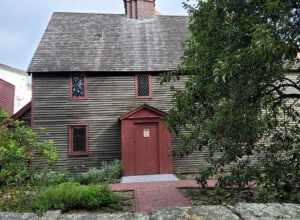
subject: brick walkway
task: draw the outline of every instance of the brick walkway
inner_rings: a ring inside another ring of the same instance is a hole
[[[157,209],[165,208],[178,207],[184,207],[191,206],[191,201],[183,196],[181,192],[177,189],[182,188],[192,188],[199,187],[196,181],[192,180],[179,180],[181,181],[163,182],[139,183],[113,184],[111,187],[113,191],[134,191],[135,199],[135,212],[144,212],[148,213]],[[213,187],[215,183],[214,181],[210,181],[209,186]]]

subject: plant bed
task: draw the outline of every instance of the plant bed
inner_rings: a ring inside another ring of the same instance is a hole
[[[192,201],[192,205],[194,206],[207,205],[213,205],[232,204],[230,205],[240,202],[254,202],[255,200],[255,196],[253,190],[249,189],[244,190],[240,194],[236,189],[232,189],[210,188],[206,189],[200,188],[182,188],[181,191],[184,195],[184,196],[188,198]]]
[[[95,167],[90,169],[86,172],[82,173],[74,178],[74,181],[79,183],[83,185],[94,184],[107,184],[118,183],[120,182],[121,174],[121,166],[120,161],[116,160],[115,161],[109,162],[103,162],[101,166],[97,168]]]
[[[13,212],[34,212],[41,215],[47,211],[54,210],[60,210],[63,212],[72,212],[87,211],[104,213],[122,212],[130,212],[134,210],[133,202],[134,196],[133,192],[112,192],[107,185],[82,185],[70,182],[48,187],[36,188],[31,187],[11,188],[7,188],[0,192],[1,199],[0,204],[0,211]]]
[[[38,213],[42,213],[49,210],[60,210],[64,211],[77,210],[103,210],[101,209],[121,210],[122,204],[123,199],[120,194],[115,193],[110,190],[108,186],[104,185],[91,185],[83,186],[77,183],[65,183],[58,185],[49,187],[41,191],[33,203],[33,209]]]
[[[130,191],[126,192],[114,192],[122,198],[121,205],[117,208],[119,209],[108,208],[110,207],[100,209],[92,210],[71,210],[65,211],[62,213],[67,214],[77,214],[86,213],[87,211],[92,214],[112,213],[130,212],[134,212],[134,191]]]

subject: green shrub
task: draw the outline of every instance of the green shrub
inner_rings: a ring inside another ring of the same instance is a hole
[[[76,178],[76,181],[82,184],[86,184],[107,183],[114,183],[118,181],[121,175],[121,166],[119,161],[114,161],[111,163],[103,163],[101,167],[102,168],[93,168],[91,169],[87,172],[82,174]]]
[[[121,203],[121,197],[117,194],[111,191],[107,186],[99,185],[94,185],[82,186],[78,183],[65,183],[55,186],[48,187],[39,194],[33,204],[33,210],[39,213],[42,213],[48,210],[61,210],[65,211],[72,210],[97,210],[103,208],[120,209]]]
[[[41,170],[43,171],[34,174],[31,179],[32,183],[33,184],[37,186],[46,186],[57,185],[66,182],[72,182],[72,179],[69,173],[68,172],[58,171],[49,170],[45,169],[47,170]]]
[[[10,211],[19,212],[31,212],[32,210],[32,204],[37,194],[37,189],[30,186],[20,186],[18,187],[2,188],[0,192],[0,211],[5,211],[12,212]]]
[[[56,162],[57,158],[56,150],[52,141],[39,141],[32,129],[27,127],[24,122],[15,121],[9,118],[7,114],[0,110],[0,186],[15,185],[19,186],[25,184],[26,182],[31,176],[33,172],[33,167],[28,165],[33,157],[33,152],[38,155],[46,161],[48,165],[52,165]]]

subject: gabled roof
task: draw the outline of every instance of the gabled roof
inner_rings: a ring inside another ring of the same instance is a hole
[[[145,104],[144,104],[135,109],[126,113],[120,117],[120,120],[135,118],[140,117],[147,117],[145,118],[154,117],[163,118],[167,116],[168,115],[166,112],[160,111],[160,110],[153,107],[149,105]],[[140,112],[143,112],[143,116],[139,115]],[[144,114],[147,112],[149,114]]]
[[[0,82],[3,84],[7,85],[9,87],[14,89],[16,87],[14,85],[2,79],[0,79]]]
[[[128,19],[125,15],[113,14],[66,13],[54,13],[29,67],[28,72],[66,72],[70,71],[125,72],[152,71],[162,71],[175,70],[177,67],[183,54],[183,44],[188,35],[188,17],[184,16],[156,16],[150,19],[141,20],[133,19]]]
[[[24,114],[31,110],[31,101],[27,104],[12,116],[12,118],[16,120],[16,119],[20,119]]]

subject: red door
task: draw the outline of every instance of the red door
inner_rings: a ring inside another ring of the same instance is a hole
[[[135,146],[135,167],[136,175],[144,175],[159,174],[159,149],[158,142],[159,144],[158,137],[158,123],[138,123],[134,125],[136,125]]]

